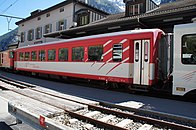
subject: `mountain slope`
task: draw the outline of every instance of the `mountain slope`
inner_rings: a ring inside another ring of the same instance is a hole
[[[15,29],[1,36],[0,37],[0,51],[8,49],[8,45],[10,45],[12,43],[17,42],[17,41],[16,37],[18,32],[18,28]]]

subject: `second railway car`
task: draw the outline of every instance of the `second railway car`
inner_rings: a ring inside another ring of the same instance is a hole
[[[122,83],[139,88],[147,88],[157,83],[160,77],[157,70],[158,66],[157,58],[158,56],[158,49],[160,40],[163,33],[160,29],[149,29],[147,30],[136,30],[120,32],[85,37],[68,40],[64,41],[48,43],[49,44],[36,45],[17,49],[17,59],[15,62],[15,66],[17,70],[27,71],[35,73],[43,73],[57,75],[80,78],[83,78],[91,80],[100,80],[105,82]]]

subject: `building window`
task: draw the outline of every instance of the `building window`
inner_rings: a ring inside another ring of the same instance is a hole
[[[78,14],[78,25],[80,26],[84,25],[89,24],[90,18],[90,13],[86,12],[84,13]]]
[[[68,49],[66,48],[63,48],[59,49],[59,61],[68,61]]]
[[[34,30],[32,29],[28,31],[28,41],[32,41],[34,38]]]
[[[45,29],[45,34],[52,32],[52,24],[47,24],[46,26],[45,24],[44,31]]]
[[[37,52],[36,51],[32,51],[31,53],[32,61],[38,60],[37,59]]]
[[[64,7],[62,7],[61,9],[60,7],[60,12],[64,12]]]
[[[41,17],[38,17],[37,19],[38,21],[41,20]]]
[[[76,48],[72,48],[72,61],[83,61],[84,59],[84,48],[82,47],[74,47]]]
[[[21,42],[25,42],[25,32],[21,32],[21,37],[20,35],[21,39]]]
[[[54,49],[50,50],[48,50],[48,61],[55,61],[56,57],[56,50]]]
[[[97,45],[99,46],[89,46],[88,51],[88,60],[91,61],[99,61],[103,60],[103,56],[102,58],[103,52],[103,46],[101,45]]]
[[[37,29],[36,27],[36,39],[40,39],[42,36],[42,27],[38,27]]]
[[[139,3],[141,4],[129,5],[128,11],[129,15],[129,16],[136,15],[143,13],[144,13],[143,7],[143,3]]]
[[[58,31],[65,30],[67,27],[67,20],[61,20],[57,22],[56,25],[56,30]]]
[[[46,17],[50,17],[50,13],[48,13],[47,12]]]
[[[187,35],[184,35],[182,38],[182,59],[181,59],[183,64],[196,64],[196,34],[191,34]]]

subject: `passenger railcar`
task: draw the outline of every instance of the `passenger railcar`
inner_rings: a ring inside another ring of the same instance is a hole
[[[17,57],[15,64],[16,70],[25,71],[36,73],[41,73],[57,75],[80,78],[97,80],[101,80],[107,82],[124,83],[130,86],[137,86],[147,88],[157,83],[159,76],[157,71],[158,65],[156,58],[158,57],[158,44],[163,33],[160,29],[149,29],[147,30],[138,30],[119,32],[79,38],[57,42],[54,42],[46,44],[30,46],[17,49],[16,53]]]
[[[13,52],[15,51],[11,50],[7,50],[5,51],[1,51],[0,54],[0,67],[2,68],[9,69],[13,69],[14,67],[14,59]]]

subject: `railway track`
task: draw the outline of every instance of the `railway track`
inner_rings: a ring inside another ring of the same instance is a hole
[[[112,129],[125,130],[129,129],[133,130],[140,129],[138,130],[144,129],[148,130],[153,129],[155,130],[160,129],[178,129],[191,130],[195,130],[196,126],[196,120],[183,117],[179,117],[174,115],[170,115],[163,113],[148,111],[140,109],[136,109],[119,105],[102,102],[99,102],[95,104],[83,101],[76,99],[68,98],[53,92],[49,91],[45,91],[38,86],[18,81],[13,80],[3,76],[0,76],[0,82],[2,90],[9,90],[21,95],[25,96],[38,101],[49,105],[57,108],[63,110],[63,112],[57,113],[53,113],[46,116],[49,118],[58,122],[61,122],[62,124],[74,129],[90,129],[94,130],[99,129]],[[38,97],[43,97],[58,100],[65,100],[71,102],[78,104],[83,107],[75,107],[75,109],[68,109],[70,108],[58,104],[58,101],[55,103],[51,102],[46,99],[41,99]],[[41,96],[34,96],[39,95]]]

